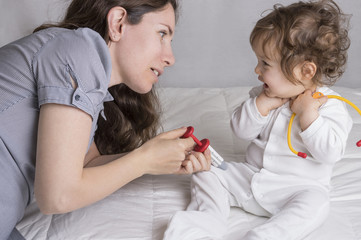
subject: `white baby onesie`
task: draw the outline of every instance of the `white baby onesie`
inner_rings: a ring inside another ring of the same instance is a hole
[[[270,217],[268,221],[248,232],[242,239],[252,240],[267,239],[301,239],[307,235],[323,223],[328,214],[329,208],[329,185],[333,166],[342,156],[344,152],[348,135],[352,126],[352,121],[343,102],[335,99],[329,99],[319,110],[320,115],[305,131],[301,132],[297,117],[294,122],[291,135],[294,148],[300,151],[307,153],[308,157],[304,159],[293,154],[289,149],[287,143],[287,126],[292,113],[287,103],[277,109],[271,111],[268,116],[264,117],[259,113],[255,104],[255,100],[262,88],[253,88],[250,93],[251,98],[246,101],[233,112],[231,123],[233,131],[238,137],[252,141],[247,150],[246,163],[229,163],[226,171],[212,167],[211,171],[197,173],[192,176],[191,201],[186,211],[177,212],[172,218],[164,235],[164,239],[221,239],[228,229],[226,225],[231,206],[236,206],[256,215]],[[323,87],[316,90],[326,95],[338,95],[329,88]]]

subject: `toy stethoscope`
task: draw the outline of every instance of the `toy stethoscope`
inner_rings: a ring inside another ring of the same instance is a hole
[[[298,156],[305,158],[307,157],[307,154],[302,152],[298,152],[292,147],[291,142],[291,130],[293,121],[296,114],[294,113],[293,113],[290,119],[288,127],[287,135],[287,139],[288,145],[291,151]],[[350,105],[361,115],[361,110],[354,104],[348,100],[340,96],[334,95],[325,95],[329,98],[333,98],[338,99],[347,103]],[[324,96],[321,92],[315,92],[312,96],[313,98],[317,98],[316,99],[321,97]],[[361,145],[361,140],[359,140],[356,144],[359,148]]]
[[[210,141],[207,139],[203,139],[200,141],[193,135],[194,129],[192,126],[188,126],[186,131],[182,137],[182,138],[186,138],[190,137],[195,141],[197,145],[195,146],[193,150],[198,152],[202,152],[203,153],[207,148],[210,150],[211,154],[211,161],[212,165],[221,169],[225,170],[227,169],[227,165],[223,158],[210,146]]]

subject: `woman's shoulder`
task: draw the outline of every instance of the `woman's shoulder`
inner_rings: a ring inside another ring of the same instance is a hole
[[[34,75],[37,80],[39,99],[39,104],[54,103],[69,105],[74,105],[88,113],[92,116],[96,116],[96,110],[102,103],[107,96],[111,70],[111,62],[109,50],[105,42],[99,34],[89,29],[78,29],[74,30],[55,28],[50,28],[39,31],[40,35],[46,34],[54,36],[47,42],[39,52],[33,61],[32,67]],[[53,96],[58,96],[55,100]]]
[[[79,28],[75,30],[57,27],[50,27],[31,34],[8,44],[0,48],[0,55],[14,56],[14,58],[25,57],[27,62],[35,59],[39,57],[50,56],[52,57],[57,56],[67,56],[67,58],[75,57],[88,58],[97,58],[101,60],[106,64],[109,64],[110,54],[106,42],[100,35],[100,34],[93,30],[88,28]]]
[[[59,51],[67,53],[76,53],[81,52],[83,55],[96,53],[106,55],[108,54],[107,46],[105,41],[100,35],[100,34],[93,30],[88,28],[68,29],[56,27],[46,29],[42,30],[36,33],[37,37],[46,39],[49,41],[44,43],[44,48],[52,48],[52,51]]]
[[[80,44],[85,44],[85,46],[91,45],[98,46],[101,48],[105,48],[106,46],[105,40],[100,36],[100,34],[93,30],[89,28],[68,29],[64,28],[56,27],[50,27],[52,28],[45,29],[38,32],[39,34],[43,34],[53,36],[55,40],[57,39],[65,41],[69,46],[75,45],[81,48]]]
[[[37,33],[41,36],[42,35],[52,36],[39,51],[34,58],[34,66],[41,62],[50,62],[54,63],[65,64],[75,68],[89,69],[94,68],[106,72],[104,73],[110,77],[111,67],[111,61],[109,49],[104,39],[100,35],[100,34],[88,28],[79,28],[74,30],[54,27],[42,30]]]

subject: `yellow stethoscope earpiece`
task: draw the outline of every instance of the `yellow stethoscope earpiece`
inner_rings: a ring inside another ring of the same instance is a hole
[[[302,152],[298,152],[292,147],[291,142],[291,131],[294,118],[296,114],[294,113],[293,113],[290,119],[288,127],[287,135],[287,139],[288,145],[291,151],[298,156],[305,158],[307,157],[307,154]],[[361,115],[361,110],[354,104],[350,101],[340,96],[334,95],[325,95],[329,98],[333,98],[338,99],[347,103],[350,105]],[[321,92],[315,92],[312,96],[313,98],[317,98],[316,99],[321,97],[324,96]],[[359,148],[361,145],[361,140],[356,143],[356,144]]]

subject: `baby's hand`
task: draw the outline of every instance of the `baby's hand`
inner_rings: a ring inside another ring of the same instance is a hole
[[[313,98],[312,95],[312,91],[310,90],[306,90],[305,92],[299,95],[296,99],[291,102],[291,109],[299,118],[302,131],[306,129],[311,125],[314,120],[316,120],[319,115],[318,111],[320,106],[325,103],[327,102],[328,98],[324,96],[320,98]]]
[[[178,172],[180,174],[189,174],[201,171],[210,170],[211,164],[211,154],[209,149],[206,149],[204,153],[197,152],[193,151],[189,154],[183,162]]]
[[[280,98],[274,97],[268,97],[263,90],[260,95],[257,97],[256,102],[257,107],[259,112],[264,116],[267,116],[271,110],[275,109],[281,106],[289,100],[289,99]]]

